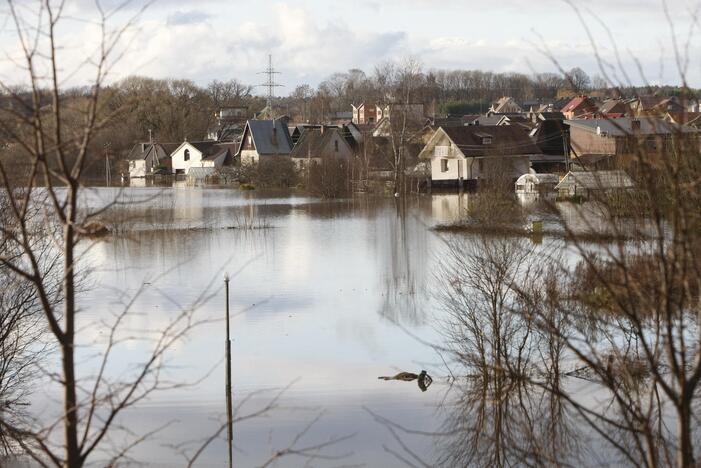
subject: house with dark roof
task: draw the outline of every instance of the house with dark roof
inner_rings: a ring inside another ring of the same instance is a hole
[[[161,168],[169,168],[171,164],[170,154],[180,145],[176,143],[141,142],[134,145],[127,156],[130,178],[138,178],[153,174]]]
[[[680,103],[678,98],[674,97],[666,97],[650,95],[638,96],[630,102],[630,107],[635,117],[648,116],[653,116],[662,117],[668,112],[683,112],[686,110],[685,106]]]
[[[175,174],[188,174],[191,168],[211,168],[212,171],[223,166],[232,164],[234,154],[236,150],[237,143],[220,143],[212,141],[207,141],[193,142],[185,141],[180,145],[171,153],[172,171]]]
[[[568,150],[569,140],[569,126],[563,120],[555,119],[542,119],[537,122],[536,126],[529,135],[532,140],[541,151],[543,156],[538,159],[533,158],[531,162],[534,170],[539,173],[559,173],[565,171],[569,154]]]
[[[353,157],[353,150],[344,137],[339,128],[322,126],[319,128],[306,129],[302,134],[300,138],[290,154],[290,156],[297,167],[302,168],[313,162],[320,163],[324,160],[329,160],[334,158],[348,160]]]
[[[293,147],[292,139],[287,125],[285,121],[280,119],[273,120],[249,120],[246,125],[238,152],[237,157],[242,164],[257,164],[262,160],[289,157]]]
[[[420,153],[418,158],[430,163],[432,183],[436,185],[475,185],[481,179],[486,179],[496,174],[503,175],[515,179],[531,169],[531,161],[540,161],[543,157],[542,152],[522,129],[507,125],[485,127],[481,126],[446,127],[438,128]]]
[[[625,117],[630,115],[631,109],[626,101],[619,99],[610,99],[603,102],[599,108],[598,112],[601,117],[608,118],[620,118]]]
[[[567,119],[577,119],[591,116],[598,111],[597,106],[586,96],[580,95],[572,98],[561,110],[561,111]]]
[[[588,168],[606,168],[617,162],[624,162],[618,160],[635,154],[638,149],[643,148],[648,155],[661,154],[669,148],[676,138],[685,138],[698,140],[698,130],[689,126],[674,123],[651,117],[635,118],[628,117],[612,119],[570,120],[566,121],[570,129],[570,148],[572,152],[573,160]]]

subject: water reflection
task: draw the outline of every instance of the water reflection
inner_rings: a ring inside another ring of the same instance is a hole
[[[319,423],[314,438],[359,433],[358,437],[345,442],[342,451],[354,452],[347,464],[398,466],[395,460],[381,449],[382,431],[374,428],[361,407],[378,405],[407,425],[418,419],[436,422],[434,408],[441,392],[421,392],[412,386],[383,385],[376,377],[385,369],[406,368],[425,359],[426,353],[396,322],[431,340],[435,332],[425,318],[428,293],[435,250],[440,246],[429,229],[433,224],[430,198],[411,199],[399,206],[391,199],[363,198],[329,201],[265,192],[254,193],[203,187],[167,189],[148,187],[121,194],[126,204],[110,213],[129,227],[97,243],[84,253],[84,261],[95,270],[95,287],[82,299],[82,326],[95,332],[85,339],[81,357],[87,361],[95,353],[87,345],[100,339],[100,321],[114,312],[132,295],[144,288],[134,306],[137,313],[124,323],[131,330],[159,328],[177,308],[186,307],[207,287],[217,285],[223,271],[240,271],[231,281],[234,395],[236,399],[265,388],[278,388],[297,382],[285,396],[285,406],[325,408],[328,414]],[[168,392],[125,416],[123,424],[141,428],[146,418],[157,426],[176,414],[182,421],[139,449],[134,458],[147,463],[179,463],[177,455],[165,447],[182,442],[184,427],[197,427],[198,434],[214,433],[223,410],[220,366],[195,387]],[[221,360],[221,302],[216,295],[197,310],[199,318],[213,321],[197,330],[170,356],[178,378],[194,382]],[[243,466],[255,466],[271,448],[265,443],[272,428],[280,428],[280,444],[316,414],[303,411],[299,415],[276,413],[266,421],[246,423],[235,427],[235,437],[248,453],[239,457]],[[217,441],[207,450],[202,466],[217,466],[226,445]],[[269,229],[229,229],[238,219],[265,219]],[[90,194],[85,203],[99,204],[117,192],[102,188]],[[119,350],[122,363],[138,362],[141,347]]]
[[[143,289],[134,306],[136,313],[125,323],[128,330],[156,329],[213,285],[216,293],[223,271],[240,272],[232,278],[232,319],[234,395],[236,401],[261,389],[278,388],[297,382],[285,398],[286,407],[324,407],[328,412],[312,438],[359,433],[342,448],[354,454],[344,464],[374,466],[405,466],[383,447],[395,440],[369,419],[362,407],[380,408],[386,417],[409,428],[419,426],[442,437],[411,441],[411,449],[431,456],[444,466],[533,464],[538,465],[577,464],[582,437],[567,406],[541,388],[561,385],[562,345],[539,336],[531,323],[505,312],[517,305],[503,271],[521,271],[529,262],[521,252],[550,248],[547,238],[538,246],[516,238],[517,246],[469,234],[448,244],[429,228],[463,217],[470,195],[439,195],[401,199],[362,197],[347,200],[325,201],[288,193],[239,191],[205,187],[143,188],[125,190],[121,195],[124,203],[110,213],[122,230],[90,247],[82,258],[94,271],[94,286],[82,299],[81,327],[87,331],[80,349],[85,363],[96,353],[90,346],[102,336],[101,321],[119,309],[130,296]],[[170,355],[174,377],[194,382],[214,366],[215,372],[191,388],[185,388],[157,397],[124,416],[123,425],[150,429],[177,417],[182,423],[168,428],[156,441],[141,446],[133,458],[150,465],[173,466],[183,461],[170,449],[192,433],[211,434],[218,426],[223,409],[221,354],[223,347],[221,297],[216,295],[197,311],[208,322]],[[282,412],[236,426],[235,439],[245,452],[238,455],[240,466],[252,466],[308,423],[308,414]],[[436,358],[434,351],[415,339],[444,344],[451,350],[462,366],[441,412],[446,384],[435,368],[421,365]],[[435,377],[412,373],[410,384],[377,380],[377,375],[424,367]],[[144,355],[141,346],[120,349],[116,374]],[[226,445],[217,440],[203,457],[203,466],[220,466]],[[113,188],[91,191],[83,202],[97,206],[119,193]],[[482,258],[478,271],[468,258]],[[262,221],[263,229],[245,228]]]

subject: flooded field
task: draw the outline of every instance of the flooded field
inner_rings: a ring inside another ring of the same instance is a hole
[[[464,465],[517,464],[528,456],[499,446],[524,440],[524,421],[539,421],[549,450],[569,452],[562,459],[579,459],[587,438],[570,414],[539,389],[520,388],[515,394],[506,382],[488,384],[501,398],[496,405],[485,397],[479,381],[455,380],[450,365],[431,345],[444,345],[446,312],[439,294],[446,286],[437,271],[448,248],[445,237],[431,228],[461,218],[469,201],[468,195],[440,194],[401,199],[368,197],[331,201],[284,193],[183,186],[170,188],[95,188],[86,193],[85,204],[96,208],[116,198],[120,202],[108,215],[118,232],[86,245],[80,261],[86,277],[80,302],[79,369],[82,376],[95,375],[111,326],[125,309],[118,336],[129,340],[116,344],[106,373],[114,379],[131,375],[150,353],[155,335],[183,312],[191,312],[195,326],[162,357],[161,391],[155,392],[119,416],[119,426],[104,449],[119,450],[131,436],[150,435],[129,450],[129,458],[148,467],[183,466],[209,440],[194,466],[223,466],[227,445],[221,431],[225,416],[224,379],[224,274],[231,275],[231,312],[233,396],[238,421],[234,426],[235,466],[381,466]],[[58,415],[58,386],[38,384],[32,394],[33,411],[47,420]],[[379,380],[379,376],[426,370],[434,382],[424,391],[412,382]],[[589,382],[573,381],[582,398],[598,404]],[[601,464],[604,451],[594,450],[599,456],[585,455],[594,464]],[[460,453],[470,447],[474,454]]]

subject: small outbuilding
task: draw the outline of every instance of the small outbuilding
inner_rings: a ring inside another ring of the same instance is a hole
[[[571,171],[567,173],[555,188],[560,196],[569,197],[580,196],[587,197],[593,192],[605,192],[627,190],[633,189],[635,186],[633,181],[624,171],[616,170],[608,171]]]
[[[559,175],[553,174],[545,174],[527,173],[529,174],[524,174],[518,178],[515,184],[515,190],[517,195],[543,195],[555,191],[555,188],[560,181]]]

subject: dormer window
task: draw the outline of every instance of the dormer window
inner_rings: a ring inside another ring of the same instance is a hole
[[[189,149],[186,149],[184,152],[184,161],[189,161],[190,159],[190,153]]]
[[[482,145],[491,145],[492,143],[492,138],[490,137],[483,137],[482,140]]]

